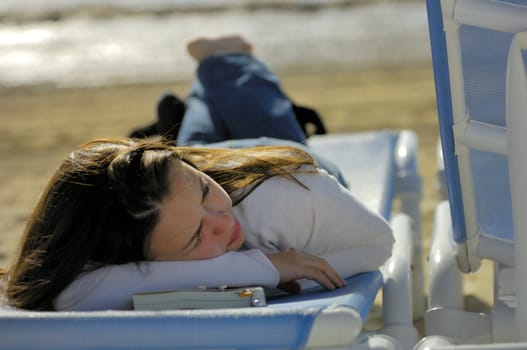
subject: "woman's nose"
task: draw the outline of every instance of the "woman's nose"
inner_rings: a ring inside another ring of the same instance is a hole
[[[224,208],[217,208],[213,206],[206,206],[205,205],[204,210],[207,215],[220,216],[231,216],[231,214],[229,210]]]
[[[227,232],[228,233],[232,228],[234,223],[233,222],[234,219],[231,212],[224,210],[205,209],[206,215],[204,219],[204,224],[209,227],[208,231],[213,233],[216,235],[220,235]]]

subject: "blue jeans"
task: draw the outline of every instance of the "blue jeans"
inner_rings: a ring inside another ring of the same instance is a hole
[[[335,176],[343,185],[345,183],[338,169],[334,164],[323,158],[304,145],[305,136],[295,117],[291,102],[282,90],[277,76],[260,61],[249,55],[237,53],[211,55],[199,64],[196,81],[192,85],[191,92],[187,98],[185,115],[177,139],[178,145],[196,145],[214,147],[245,148],[266,145],[288,145],[302,148],[313,156],[319,165]]]

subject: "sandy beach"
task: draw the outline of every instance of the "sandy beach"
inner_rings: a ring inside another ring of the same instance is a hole
[[[77,88],[63,89],[47,86],[0,89],[0,102],[3,126],[0,130],[0,152],[3,165],[0,170],[0,266],[7,266],[14,253],[26,221],[42,189],[58,164],[75,146],[96,137],[126,135],[131,128],[148,123],[154,119],[154,107],[159,94],[170,89],[183,97],[187,93],[188,81],[176,81],[159,84],[116,85],[93,88]],[[279,72],[284,87],[294,101],[314,107],[321,113],[331,133],[356,132],[379,129],[412,129],[418,134],[420,151],[420,170],[424,181],[422,207],[424,243],[424,259],[428,251],[434,208],[438,200],[435,185],[436,151],[438,136],[436,109],[432,70],[428,63],[417,66],[361,69],[357,68],[296,73],[290,72]],[[481,273],[465,277],[469,307],[476,310],[483,310],[492,298],[491,288],[486,288],[491,267],[484,263]],[[423,270],[427,271],[426,260]]]

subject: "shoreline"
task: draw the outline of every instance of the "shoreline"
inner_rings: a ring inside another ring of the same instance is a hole
[[[93,3],[78,1],[72,6],[42,2],[37,10],[28,11],[27,5],[20,7],[13,5],[9,8],[0,9],[0,21],[16,23],[47,21],[58,21],[73,17],[107,18],[121,16],[134,16],[151,15],[161,17],[175,15],[202,14],[236,11],[252,14],[258,11],[297,11],[312,12],[332,8],[347,8],[382,3],[382,0],[325,0],[298,2],[284,2],[280,0],[270,1],[262,1],[255,0],[246,2],[232,1],[207,2],[203,4],[188,2],[183,2],[179,4],[172,2],[155,2],[149,5],[139,1],[126,4],[120,2],[108,1],[101,3]],[[405,3],[418,2],[418,0],[395,0],[396,3]]]

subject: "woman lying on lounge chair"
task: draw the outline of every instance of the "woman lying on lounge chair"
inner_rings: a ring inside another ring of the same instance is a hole
[[[8,304],[15,307],[38,310],[84,310],[129,308],[132,293],[159,290],[225,285],[233,286],[260,285],[292,291],[298,288],[297,279],[312,279],[330,290],[345,285],[344,277],[361,272],[375,270],[389,257],[393,240],[391,229],[384,219],[365,208],[336,178],[338,174],[334,166],[321,159],[315,160],[301,143],[305,137],[293,114],[291,104],[281,90],[276,76],[251,55],[251,45],[238,36],[212,40],[198,39],[188,45],[189,52],[198,62],[198,78],[189,97],[178,141],[187,144],[208,144],[207,147],[174,146],[164,140],[119,138],[95,140],[76,149],[64,161],[50,181],[29,221],[16,259],[4,276],[3,293]],[[337,271],[323,258],[332,254],[346,255],[346,271]]]

